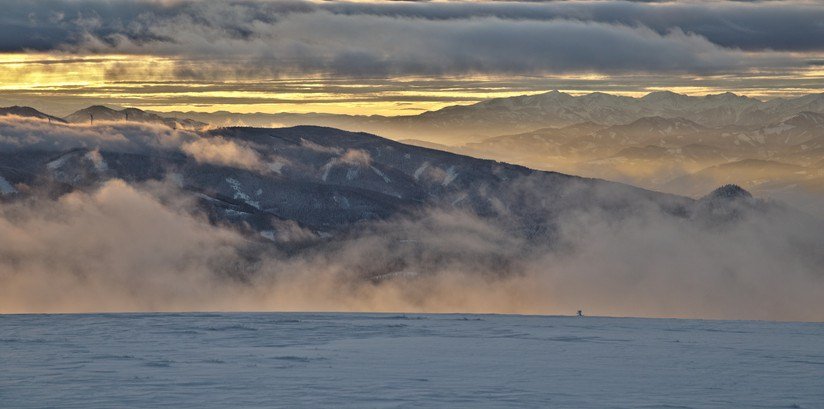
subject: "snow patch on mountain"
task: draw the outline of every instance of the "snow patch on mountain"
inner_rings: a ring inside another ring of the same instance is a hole
[[[429,163],[428,162],[424,162],[423,164],[418,167],[415,171],[413,175],[416,181],[420,179],[420,177],[425,170],[429,167]]]
[[[247,204],[259,210],[260,208],[260,201],[253,201],[251,197],[247,194],[242,191],[242,186],[240,182],[236,179],[230,177],[225,179],[228,184],[230,185],[234,192],[233,199],[238,199],[243,201]]]
[[[350,201],[344,196],[337,193],[335,194],[334,194],[332,198],[335,203],[339,204],[342,208],[346,209],[350,209],[351,207]]]
[[[56,170],[60,168],[65,164],[69,157],[68,155],[64,155],[52,161],[51,161],[46,164],[47,169],[52,170]]]
[[[329,174],[330,171],[332,167],[332,162],[329,162],[324,165],[321,169],[322,171],[321,180],[325,182],[327,181]]]
[[[276,240],[276,232],[272,230],[265,230],[260,232],[260,236],[261,236],[273,242],[277,241]]]
[[[457,178],[458,174],[454,166],[450,166],[447,170],[447,171],[442,183],[443,186],[447,186],[449,185]]]
[[[370,166],[370,167],[373,171],[375,173],[383,179],[385,183],[390,183],[391,181],[392,180],[381,171],[375,167],[374,166]]]
[[[19,191],[7,181],[4,177],[0,176],[0,195],[7,195],[14,194],[18,192]]]

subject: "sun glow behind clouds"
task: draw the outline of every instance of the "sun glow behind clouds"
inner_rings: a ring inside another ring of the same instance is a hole
[[[636,96],[661,88],[694,95],[730,91],[755,97],[796,96],[820,91],[824,80],[823,8],[816,2],[785,0],[765,2],[654,2],[602,1],[535,2],[459,1],[453,2],[331,1],[205,1],[50,0],[39,2],[10,2],[0,17],[0,105],[27,104],[61,115],[93,103],[166,110],[257,112],[313,112],[400,115],[498,97],[558,90],[576,94],[597,91]]]
[[[537,76],[475,75],[433,77],[409,76],[362,78],[340,78],[318,74],[297,77],[248,74],[222,78],[199,77],[182,68],[192,63],[176,57],[147,55],[42,53],[0,54],[0,105],[27,104],[38,106],[59,115],[93,103],[130,106],[161,111],[189,111],[210,112],[222,110],[241,113],[314,112],[361,115],[409,115],[453,105],[473,103],[485,99],[535,93],[556,89],[573,94],[580,94],[599,91],[622,95],[639,96],[652,91],[666,89],[681,93],[700,95],[731,90],[754,97],[769,98],[814,93],[816,84],[824,80],[824,70],[817,66],[780,73],[757,73],[700,77],[645,74],[610,75],[587,72]],[[800,79],[805,80],[793,87],[787,85]]]
[[[157,63],[162,63],[162,59],[148,56],[120,55],[99,55],[79,56],[68,54],[58,54],[38,53],[34,54],[15,53],[11,54],[0,54],[0,89],[29,88],[51,88],[76,85],[90,86],[107,83],[110,72],[126,65],[143,68],[148,67],[157,67]]]
[[[328,112],[333,113],[403,115],[486,98],[519,95],[530,91],[521,89],[517,90],[493,84],[493,79],[481,77],[453,79],[454,84],[445,86],[425,86],[429,79],[412,77],[398,78],[389,82],[379,79],[359,79],[355,81],[341,81],[316,75],[308,78],[238,78],[230,80],[189,79],[182,75],[176,58],[141,55],[95,55],[81,56],[41,53],[0,54],[0,97],[27,99],[41,97],[76,98],[80,100],[96,99],[111,104],[121,104],[165,111],[180,110],[207,111],[225,110],[242,113],[259,112]],[[459,84],[469,82],[490,82],[490,86],[473,89]]]

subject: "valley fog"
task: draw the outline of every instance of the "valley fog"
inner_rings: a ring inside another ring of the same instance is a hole
[[[546,194],[546,174],[528,172],[503,179],[507,197],[520,197],[524,202],[501,203],[495,218],[454,198],[473,195],[474,184],[460,185],[467,167],[434,175],[449,203],[433,202],[331,230],[270,216],[266,229],[254,227],[255,219],[216,218],[187,180],[189,173],[171,170],[156,178],[128,181],[118,175],[111,151],[165,153],[189,162],[200,172],[247,172],[276,180],[295,163],[291,151],[272,149],[232,134],[204,136],[189,132],[136,124],[54,125],[34,120],[7,120],[2,134],[21,133],[26,138],[5,139],[4,150],[18,154],[32,146],[88,146],[76,159],[92,173],[68,173],[69,158],[56,174],[53,153],[42,166],[53,178],[44,182],[45,173],[27,183],[14,183],[12,174],[3,174],[14,193],[5,194],[0,210],[0,312],[201,311],[371,311],[571,314],[580,309],[591,315],[823,321],[824,233],[821,220],[780,203],[753,198],[729,188],[696,202],[625,189],[622,185],[561,178],[556,190]],[[375,151],[363,144],[358,152],[316,139],[302,141],[299,150],[323,157],[315,169],[318,178],[332,180],[337,168],[349,169],[342,179],[382,164]],[[66,174],[96,177],[65,190]],[[492,191],[478,196],[478,203],[498,203]],[[380,166],[379,171],[393,183],[401,177]]]

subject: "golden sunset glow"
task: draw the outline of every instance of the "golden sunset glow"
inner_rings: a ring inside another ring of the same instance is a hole
[[[90,101],[162,111],[189,111],[202,112],[225,111],[241,113],[308,113],[312,112],[357,115],[411,115],[452,105],[468,104],[486,99],[538,93],[554,89],[576,95],[597,91],[636,97],[658,90],[668,90],[689,95],[701,95],[728,91],[731,83],[736,83],[738,93],[759,98],[787,97],[807,93],[810,89],[802,87],[785,87],[778,89],[769,86],[770,82],[802,79],[817,82],[824,80],[824,69],[814,66],[777,74],[753,73],[735,76],[669,77],[665,85],[639,87],[635,84],[660,80],[645,74],[610,76],[592,73],[533,76],[472,75],[429,77],[421,76],[395,76],[388,78],[356,78],[343,81],[321,74],[301,77],[280,76],[275,78],[181,78],[180,59],[172,57],[125,54],[78,55],[46,53],[0,54],[0,98],[30,100],[53,98],[64,100]]]

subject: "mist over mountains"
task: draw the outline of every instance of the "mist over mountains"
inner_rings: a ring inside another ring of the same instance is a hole
[[[539,169],[549,169],[624,182],[656,190],[691,196],[701,195],[714,186],[730,183],[739,184],[759,194],[779,198],[820,216],[824,205],[824,115],[812,112],[802,112],[766,125],[709,127],[681,118],[646,117],[627,124],[609,126],[587,123],[558,128],[545,128],[519,134],[498,136],[460,146],[442,147],[448,150],[521,164]]]
[[[824,105],[824,94],[812,94],[794,98],[779,98],[766,101],[730,93],[701,96],[689,96],[668,91],[654,92],[638,98],[598,93],[577,96],[553,91],[548,93],[490,100],[467,106],[454,106],[413,116],[390,117],[317,114],[214,114],[174,113],[213,123],[247,123],[267,126],[308,123],[352,130],[366,130],[418,145],[543,169],[624,182],[656,190],[697,197],[716,186],[729,183],[739,184],[759,194],[778,198],[819,216],[824,216]]]
[[[238,114],[225,112],[207,113],[154,113],[133,108],[117,109],[94,106],[77,111],[62,119],[31,110],[17,114],[88,124],[91,120],[144,122],[194,130],[230,125],[276,126],[310,124],[360,131],[364,130],[395,138],[411,144],[518,164],[537,169],[550,170],[622,182],[670,193],[698,197],[721,184],[738,184],[760,195],[777,198],[813,214],[824,216],[824,104],[824,94],[812,94],[796,98],[764,101],[728,93],[700,97],[660,91],[636,98],[597,93],[578,96],[554,91],[543,94],[494,99],[467,106],[455,106],[412,116],[389,117],[322,114]]]
[[[215,125],[286,126],[309,124],[376,133],[395,139],[416,139],[449,144],[460,144],[479,141],[487,137],[551,127],[555,128],[589,122],[605,125],[624,125],[646,117],[683,118],[706,127],[738,126],[742,127],[763,126],[780,121],[803,112],[824,113],[824,94],[811,94],[796,98],[778,98],[766,101],[730,93],[701,96],[691,96],[665,91],[656,91],[639,98],[597,92],[578,96],[556,91],[546,93],[505,98],[496,98],[469,105],[457,105],[409,116],[361,116],[326,114],[255,114],[173,112],[166,115],[189,118]]]
[[[32,115],[0,117],[0,242],[2,250],[0,308],[4,311],[271,309],[386,311],[564,312],[579,309],[610,314],[801,319],[820,319],[824,311],[819,295],[824,283],[819,267],[824,258],[821,220],[777,202],[755,198],[735,185],[704,193],[700,200],[636,188],[628,185],[549,172],[400,143],[373,135],[312,126],[273,129],[236,127],[196,131],[153,121],[139,122],[130,114],[129,120],[99,120],[66,124]],[[601,125],[581,125],[581,130],[606,129]]]
[[[624,182],[656,190],[697,197],[717,186],[728,183],[739,184],[761,195],[776,196],[810,212],[820,214],[824,206],[823,178],[824,148],[824,94],[812,94],[796,98],[761,100],[729,93],[701,96],[689,96],[668,91],[653,92],[640,98],[595,93],[577,96],[552,90],[548,93],[490,100],[466,106],[454,106],[417,115],[392,117],[324,114],[254,114],[177,112],[164,114],[195,119],[213,125],[287,126],[309,124],[371,132],[416,145],[524,165],[533,168],[557,171]],[[752,163],[761,163],[766,167],[755,172]],[[771,173],[768,168],[785,169]]]
[[[67,121],[61,118],[45,114],[31,107],[19,106],[13,106],[9,107],[0,107],[0,116],[15,116],[29,118],[35,118],[44,119],[50,122],[53,121],[60,123],[67,123]]]
[[[824,215],[824,94],[812,94],[796,98],[761,100],[729,93],[700,96],[689,96],[668,91],[653,92],[639,98],[597,93],[576,96],[556,91],[547,93],[489,100],[466,106],[454,106],[413,116],[388,117],[317,114],[214,114],[175,113],[215,124],[253,124],[267,126],[314,124],[353,130],[365,130],[421,146],[524,165],[532,168],[556,171],[623,182],[665,192],[697,197],[719,185],[731,183],[742,185],[760,195],[779,198],[811,213]],[[753,167],[754,162],[762,164],[760,170]]]
[[[128,121],[144,123],[160,124],[174,128],[194,129],[193,130],[204,128],[208,124],[188,119],[182,119],[162,116],[134,108],[126,108],[121,110],[117,110],[104,106],[96,105],[76,111],[63,119],[71,123],[93,123],[95,120],[100,121]]]

